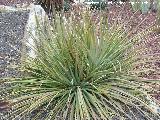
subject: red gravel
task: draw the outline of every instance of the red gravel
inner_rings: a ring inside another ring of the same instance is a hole
[[[142,60],[146,59],[151,61],[150,62],[144,63],[142,63],[137,66],[139,70],[140,69],[154,69],[146,72],[143,72],[139,75],[141,76],[148,79],[160,79],[160,34],[156,31],[152,33],[151,33],[144,39],[142,41],[138,46],[143,47],[143,52],[140,53],[140,59]],[[141,14],[141,12],[136,12],[135,14],[132,10],[130,4],[127,3],[124,8],[123,5],[117,6],[119,5],[116,5],[110,6],[109,13],[110,11],[109,15],[111,19],[116,19],[119,14],[119,15],[119,19],[120,21],[130,19],[133,14],[135,15],[134,16],[131,21],[126,26],[126,28],[130,31],[134,30],[135,28],[137,29],[136,30],[132,32],[131,36],[138,33],[143,30],[147,29],[150,25],[156,25],[156,13],[154,12],[150,12],[147,14]],[[152,86],[158,90],[152,94],[154,94],[153,96],[159,100],[160,100],[160,86],[158,85],[156,85]],[[136,27],[139,23],[140,25],[137,28]],[[141,25],[140,23],[142,22],[140,21],[143,21]],[[121,14],[120,15],[119,13],[121,12]],[[160,33],[160,28],[159,31]]]
[[[150,12],[147,14],[141,14],[141,12],[136,12],[134,13],[131,8],[130,4],[126,3],[124,8],[123,5],[116,5],[110,6],[109,11],[109,15],[110,21],[114,21],[117,17],[119,14],[118,20],[119,22],[126,21],[130,19],[131,19],[130,22],[125,25],[125,29],[127,29],[127,31],[132,31],[131,37],[135,34],[136,34],[146,29],[150,26],[152,25],[156,25],[156,13],[152,12]],[[146,73],[145,77],[146,76],[148,78],[160,79],[160,42],[160,33],[159,35],[156,31],[154,32],[149,34],[146,38],[142,40],[138,46],[143,46],[145,50],[141,53],[141,58],[143,54],[143,56],[147,56],[147,58],[151,57],[151,56],[155,58],[153,59],[154,58],[151,59],[155,61],[149,62],[142,67],[147,68],[151,68],[156,69],[156,72],[150,73]],[[134,18],[131,18],[132,17]]]

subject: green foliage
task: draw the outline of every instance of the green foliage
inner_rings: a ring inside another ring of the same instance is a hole
[[[108,0],[103,1],[105,0],[86,0],[83,2],[90,5],[90,10],[105,10],[107,8],[107,4]]]
[[[142,13],[147,13],[149,11],[150,7],[150,0],[141,0],[141,9]]]
[[[92,3],[90,7],[91,7],[91,10],[105,10],[107,6],[106,2],[101,2],[97,3]]]
[[[132,7],[134,11],[141,10],[142,13],[147,13],[149,11],[150,7],[150,0],[130,0]]]
[[[143,87],[147,82],[136,76],[131,72],[133,65],[137,58],[135,57],[138,53],[134,46],[142,36],[142,34],[138,34],[128,40],[129,33],[123,30],[123,24],[117,25],[116,22],[109,28],[106,16],[100,18],[99,30],[91,18],[90,13],[85,13],[81,15],[82,20],[70,20],[65,24],[60,17],[56,16],[52,32],[49,29],[45,31],[38,25],[39,31],[38,29],[39,38],[34,40],[36,44],[35,51],[37,55],[36,59],[28,58],[25,62],[25,70],[29,75],[21,78],[16,78],[4,80],[4,84],[10,83],[11,87],[5,87],[2,93],[7,91],[8,94],[3,95],[3,99],[8,100],[12,109],[7,117],[8,120],[16,118],[21,119],[27,115],[31,115],[33,120],[38,120],[40,119],[47,120],[59,118],[62,120],[96,120],[101,119],[106,120],[110,120],[115,116],[121,119],[127,118],[132,120],[134,119],[138,119],[137,114],[149,120],[152,120],[151,114],[154,115],[154,113],[149,106],[149,101],[145,98],[150,95],[147,94],[151,89]],[[147,33],[148,31],[143,31],[143,33]]]
[[[64,11],[69,11],[71,8],[71,6],[69,2],[65,2],[64,0]]]
[[[158,7],[157,16],[158,25],[160,25],[160,0],[158,0],[157,7],[158,5],[157,9]]]

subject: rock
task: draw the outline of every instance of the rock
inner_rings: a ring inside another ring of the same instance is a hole
[[[25,37],[27,40],[26,39],[27,43],[26,43],[29,48],[29,49],[28,53],[29,57],[35,58],[36,57],[35,53],[33,49],[35,45],[34,44],[34,40],[32,39],[37,38],[36,31],[37,22],[36,21],[36,16],[37,18],[39,23],[41,26],[44,22],[46,16],[45,12],[41,6],[40,5],[36,5],[32,4],[30,6],[30,10],[29,17],[26,28],[30,33],[27,32]],[[34,36],[29,35],[31,34]]]

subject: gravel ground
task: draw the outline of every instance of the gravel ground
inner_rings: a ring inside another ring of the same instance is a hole
[[[148,28],[149,26],[157,24],[156,23],[156,13],[151,11],[147,14],[141,14],[141,12],[139,12],[133,13],[129,4],[128,3],[124,9],[123,10],[122,6],[118,7],[119,6],[112,6],[110,9],[111,12],[110,15],[112,19],[116,19],[114,18],[117,17],[117,13],[120,13],[121,9],[123,11],[119,17],[119,20],[126,20],[131,18],[132,15],[133,17],[130,22],[126,26],[130,31],[136,28],[137,27],[137,29],[132,32],[131,36],[140,32]],[[142,41],[140,44],[146,48],[146,51],[144,51],[140,54],[144,55],[155,54],[154,58],[155,57],[160,57],[160,34],[155,31],[152,32],[152,33],[143,40]],[[155,63],[151,65],[145,66],[142,67],[149,68],[153,68],[157,70],[157,72],[156,74],[149,74],[148,76],[146,75],[147,78],[156,78],[160,79],[160,73],[158,73],[159,70],[160,72],[160,62],[158,58]],[[139,24],[141,24],[138,27],[136,26]],[[116,17],[113,17],[114,16]]]
[[[30,3],[34,1],[32,0],[0,0],[0,5],[1,5],[13,6],[17,4]]]
[[[142,41],[139,45],[139,46],[143,46],[144,49],[142,53],[141,51],[140,57],[141,60],[146,59],[150,59],[150,62],[139,64],[138,65],[136,68],[137,69],[153,69],[146,72],[143,72],[139,75],[141,76],[148,79],[160,79],[160,29],[156,29],[158,30],[154,31]],[[126,20],[131,18],[132,15],[133,17],[129,23],[127,23],[126,28],[130,30],[129,31],[133,30],[139,24],[140,24],[136,30],[132,32],[131,36],[138,33],[143,30],[147,29],[150,25],[155,25],[157,24],[156,17],[156,13],[151,11],[147,14],[141,14],[141,12],[138,12],[134,13],[131,8],[131,5],[126,3],[124,8],[123,5],[111,5],[109,9],[109,17],[111,20],[115,20],[117,17],[119,13],[121,13],[119,16],[119,21]],[[153,86],[154,88],[156,87],[157,91],[155,92],[153,96],[158,100],[160,101],[160,86]],[[142,24],[139,23],[143,22],[142,23]],[[142,57],[143,55],[143,59]]]
[[[19,72],[15,69],[11,68],[12,65],[12,67],[18,65],[20,62],[22,46],[22,41],[24,34],[25,26],[27,22],[28,18],[28,11],[25,11],[21,12],[12,12],[0,13],[0,78],[3,77],[11,77],[19,75]]]
[[[19,70],[12,67],[20,64],[21,57],[22,43],[23,35],[24,37],[25,26],[27,22],[29,13],[28,11],[23,11],[19,12],[8,12],[0,13],[0,78],[7,77],[13,77],[21,75],[20,74],[20,72],[17,71]],[[7,118],[3,118],[4,113],[1,113],[1,108],[0,110],[0,120],[7,120]],[[11,85],[7,84],[3,85],[4,84],[0,84],[0,91],[3,90],[3,86],[8,87]],[[6,94],[6,95],[8,94],[4,92],[1,94]],[[1,104],[2,106],[4,105],[2,104]],[[2,109],[3,111],[3,108]]]

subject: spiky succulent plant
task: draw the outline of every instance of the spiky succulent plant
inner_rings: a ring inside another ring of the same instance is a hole
[[[91,19],[90,13],[82,15],[80,20],[71,20],[66,23],[63,22],[63,20],[56,16],[54,28],[51,32],[50,29],[43,31],[43,29],[38,29],[39,38],[35,40],[36,45],[34,49],[37,55],[35,59],[29,58],[25,61],[25,71],[28,74],[19,78],[6,79],[0,82],[4,84],[9,84],[9,87],[5,87],[1,90],[2,100],[8,101],[8,107],[12,108],[8,112],[4,117],[10,120],[25,118],[26,116],[30,116],[30,119],[37,120],[101,120],[124,119],[137,120],[142,118],[152,120],[156,116],[158,120],[159,116],[150,108],[148,99],[149,95],[148,92],[152,90],[146,85],[151,81],[146,81],[132,73],[134,64],[137,60],[139,49],[136,49],[135,44],[140,41],[143,35],[147,34],[150,30],[139,33],[130,38],[129,37],[130,33],[123,29],[124,24],[117,24],[117,22],[111,26],[108,23],[107,18],[102,16],[98,27]]]

